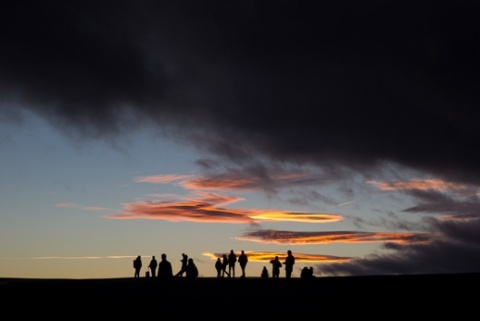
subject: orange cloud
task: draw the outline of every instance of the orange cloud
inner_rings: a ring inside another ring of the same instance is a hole
[[[100,207],[88,206],[90,207],[82,207],[83,210],[92,211],[105,211],[110,210],[112,209]]]
[[[141,183],[159,183],[164,184],[179,181],[179,185],[189,190],[250,190],[258,188],[264,188],[273,186],[280,187],[295,185],[310,185],[323,181],[323,177],[309,173],[279,173],[271,174],[266,178],[260,178],[247,172],[237,173],[239,172],[228,172],[205,177],[198,177],[194,175],[161,175],[137,177],[134,182]]]
[[[64,203],[59,203],[55,204],[55,207],[76,207],[80,206],[76,203],[72,202],[62,202]]]
[[[335,222],[343,219],[340,215],[325,213],[288,212],[271,209],[264,210],[256,209],[228,209],[224,206],[243,200],[243,198],[222,195],[211,193],[198,192],[192,197],[182,197],[170,195],[170,200],[156,201],[142,201],[123,204],[123,209],[118,213],[110,214],[108,218],[121,219],[159,219],[171,221],[211,222],[226,223],[256,223],[260,221],[283,221],[316,223]],[[249,189],[258,187],[260,183],[253,178],[249,178],[234,173],[218,175],[214,177],[199,178],[194,175],[161,175],[137,177],[134,182],[145,183],[169,183],[180,180],[179,184],[187,189],[197,191],[211,189],[219,190],[240,189]],[[286,182],[304,180],[310,177],[306,174],[295,174],[277,175],[272,179]]]
[[[306,213],[284,212],[276,210],[240,209],[229,209],[220,207],[243,200],[242,198],[211,193],[198,193],[196,197],[191,198],[178,201],[145,201],[129,203],[123,205],[123,210],[119,213],[109,215],[108,218],[121,219],[159,219],[171,221],[183,221],[217,223],[256,223],[260,221],[290,221],[318,223],[337,221],[342,218],[338,215],[319,213]]]
[[[241,189],[249,189],[254,187],[253,181],[245,178],[235,177],[232,175],[225,175],[214,177],[198,177],[194,175],[157,175],[153,176],[136,177],[135,182],[140,183],[150,183],[165,184],[180,180],[179,184],[186,189],[191,190],[205,190],[209,189],[216,190]]]
[[[226,204],[237,201],[238,198],[210,194],[201,199],[192,199],[188,201],[182,201],[178,202],[170,201],[145,201],[125,204],[123,212],[116,214],[109,215],[110,218],[123,219],[136,219],[140,218],[153,219],[159,219],[176,222],[179,221],[204,222],[231,223],[250,223],[253,221],[244,212],[233,209],[216,208],[215,206],[222,204]]]
[[[438,219],[442,221],[474,221],[478,220],[478,215],[476,214],[464,214],[462,215],[448,215],[440,216]]]
[[[157,175],[153,176],[149,176],[137,177],[134,182],[141,183],[158,183],[165,184],[170,183],[174,181],[190,179],[191,178],[196,176],[193,175]]]
[[[207,189],[221,190],[238,189],[251,189],[255,187],[254,183],[252,180],[244,178],[222,177],[218,178],[199,178],[191,180],[186,180],[180,183],[186,189],[198,190]]]
[[[265,211],[250,217],[257,220],[272,221],[284,221],[307,222],[311,223],[318,222],[325,222],[323,223],[332,222],[336,222],[342,220],[342,216],[333,214],[317,213],[308,213],[292,212],[270,211]]]
[[[411,189],[422,190],[435,190],[439,191],[456,190],[461,190],[468,189],[467,185],[448,182],[438,179],[415,179],[417,180],[395,181],[368,181],[367,183],[371,184],[375,186],[381,190],[407,190]]]
[[[235,238],[240,240],[264,243],[287,244],[297,245],[300,244],[320,244],[343,243],[359,243],[382,242],[392,242],[402,244],[422,243],[427,242],[432,235],[423,233],[405,233],[363,232],[345,231],[323,232],[307,232],[287,231],[265,230],[256,230]]]
[[[308,254],[300,253],[293,253],[296,262],[323,263],[333,263],[346,262],[351,260],[355,258],[349,257],[341,257],[325,255]],[[287,255],[286,252],[263,252],[245,251],[245,253],[248,257],[248,260],[252,262],[260,262],[269,263],[275,256],[279,256],[280,261],[284,261]],[[228,254],[230,253],[217,253],[205,252],[201,254],[213,260],[215,260],[220,257],[221,258],[223,254]],[[241,253],[237,253],[238,256]]]

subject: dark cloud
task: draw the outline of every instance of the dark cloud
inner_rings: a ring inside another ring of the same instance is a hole
[[[420,1],[413,5],[390,3],[358,3],[326,4],[315,2],[276,1],[272,2],[244,1],[240,3],[209,1],[142,2],[84,1],[73,4],[59,1],[3,2],[1,10],[0,90],[6,107],[8,101],[17,101],[57,124],[94,136],[105,135],[154,124],[170,129],[221,155],[239,160],[253,154],[282,161],[319,164],[335,163],[350,166],[370,166],[385,160],[459,180],[477,182],[479,158],[473,150],[479,144],[477,120],[479,68],[477,4],[439,1],[434,4]]]
[[[372,254],[363,259],[355,260],[345,263],[323,264],[316,266],[315,272],[324,275],[371,275],[424,274],[447,273],[468,273],[477,272],[480,265],[480,240],[478,231],[480,227],[480,219],[457,221],[435,221],[431,223],[437,225],[438,230],[441,234],[432,243],[402,245],[391,243],[386,243],[385,248],[388,252]]]
[[[318,266],[316,272],[323,275],[363,275],[396,274],[465,273],[478,272],[480,252],[480,216],[478,198],[469,196],[466,201],[453,198],[436,191],[418,191],[410,190],[406,193],[414,195],[418,204],[404,211],[408,213],[423,213],[423,215],[443,215],[436,218],[432,216],[425,216],[418,222],[409,222],[402,219],[397,215],[392,215],[368,222],[361,218],[356,218],[356,223],[362,225],[381,226],[396,230],[429,231],[432,238],[427,242],[412,244],[396,244],[392,242],[386,242],[383,247],[386,251],[375,253],[363,258],[344,263],[324,264]],[[470,195],[470,191],[466,191],[466,195]]]
[[[480,203],[478,196],[474,195],[470,195],[467,197],[460,198],[433,191],[412,191],[410,195],[414,195],[418,203],[414,206],[404,210],[405,212],[414,213],[427,213],[452,215],[452,217],[459,216],[467,216],[472,215],[476,217],[480,215],[479,209]]]

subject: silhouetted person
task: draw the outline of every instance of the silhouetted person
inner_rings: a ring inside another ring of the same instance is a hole
[[[199,273],[198,274],[198,270],[192,258],[189,258],[188,261],[186,269],[186,277],[189,278],[197,278]]]
[[[241,268],[242,273],[241,277],[244,278],[246,277],[245,270],[246,266],[248,262],[248,258],[243,249],[241,252],[241,253],[238,258],[238,261]]]
[[[215,264],[215,268],[217,272],[217,278],[221,277],[222,276],[223,266],[222,262],[220,258],[217,258],[217,260]]]
[[[235,277],[235,264],[237,260],[237,257],[233,250],[231,250],[229,255],[228,257],[229,277]]]
[[[173,272],[171,263],[167,260],[167,258],[166,254],[162,254],[161,256],[161,260],[158,265],[158,278],[161,279],[165,280],[170,279],[173,277]]]
[[[188,255],[187,255],[184,253],[182,253],[182,259],[180,260],[181,262],[181,268],[179,272],[174,276],[178,277],[182,277],[185,272],[186,274],[186,269],[188,261]]]
[[[280,272],[280,268],[282,267],[282,263],[279,260],[278,256],[275,256],[275,258],[269,262],[272,264],[272,278],[279,278]]]
[[[306,265],[301,271],[300,277],[305,279],[306,278],[310,278],[310,271],[308,267]]]
[[[269,276],[269,274],[267,268],[264,266],[261,273],[261,278],[268,278]]]
[[[155,256],[152,256],[152,258],[148,266],[151,272],[151,276],[154,277],[156,276],[156,271],[158,264],[157,259],[156,261]]]
[[[293,266],[295,263],[295,259],[293,255],[291,250],[288,250],[287,252],[287,256],[284,263],[285,267],[286,277],[287,279],[291,278],[291,275],[293,270]]]
[[[142,266],[141,256],[139,254],[136,259],[133,261],[134,273],[134,278],[138,278],[140,277],[140,273]]]
[[[223,254],[222,259],[222,277],[224,277],[226,273],[229,277],[230,275],[228,271],[227,273],[228,262],[228,258],[226,254]]]

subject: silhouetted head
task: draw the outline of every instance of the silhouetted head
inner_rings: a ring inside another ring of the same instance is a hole
[[[166,256],[167,258],[166,254],[162,254],[161,256],[162,260],[166,260]]]
[[[291,255],[293,253],[291,252],[293,251],[289,250],[287,251],[288,255]]]

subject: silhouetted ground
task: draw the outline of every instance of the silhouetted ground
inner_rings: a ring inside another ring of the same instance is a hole
[[[438,275],[420,275],[349,277],[320,277],[308,280],[298,278],[286,279],[234,278],[200,278],[192,280],[177,278],[165,283],[153,278],[82,279],[22,279],[0,278],[0,292],[4,313],[10,309],[19,313],[35,313],[39,316],[53,314],[58,318],[119,316],[123,318],[132,314],[142,317],[158,316],[158,319],[182,319],[187,316],[202,319],[241,319],[261,317],[284,316],[330,318],[357,317],[378,319],[379,314],[389,318],[429,316],[435,315],[444,316],[448,313],[454,313],[457,319],[477,312],[480,274],[442,274]]]

